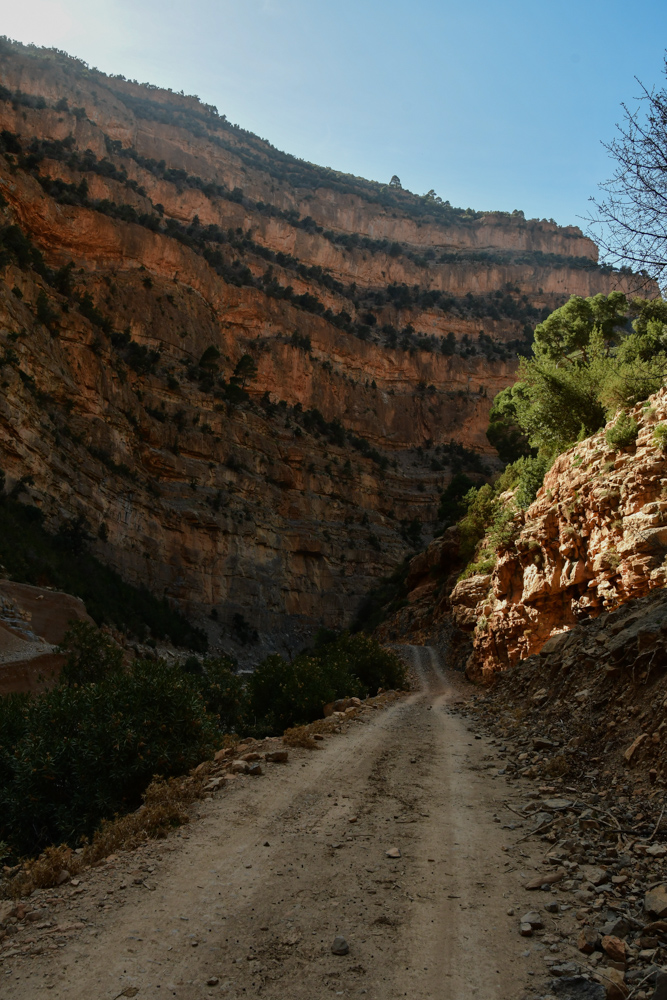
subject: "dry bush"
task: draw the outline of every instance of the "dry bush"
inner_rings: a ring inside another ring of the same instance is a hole
[[[61,873],[66,872],[70,876],[77,873],[82,869],[82,855],[76,855],[71,848],[66,845],[48,847],[38,858],[32,861],[25,863],[9,884],[9,893],[14,898],[29,894],[34,889],[51,887],[60,884]]]
[[[154,779],[144,794],[144,804],[134,813],[103,822],[94,835],[92,843],[85,848],[82,855],[85,864],[91,864],[113,852],[121,849],[132,850],[149,839],[163,838],[174,828],[189,822],[189,806],[203,795],[203,780],[206,772],[203,768],[199,773],[184,778]]]
[[[27,895],[34,889],[51,887],[59,884],[63,872],[74,875],[118,850],[132,850],[150,839],[164,838],[174,828],[189,822],[189,806],[204,795],[204,782],[210,770],[210,762],[206,762],[188,776],[166,780],[155,776],[144,794],[144,803],[138,810],[130,814],[103,821],[89,844],[78,855],[66,845],[47,848],[37,859],[25,863],[9,884],[9,894],[15,898]]]
[[[308,727],[310,732],[320,734],[331,734],[337,729],[341,721],[332,717],[317,720]]]
[[[407,692],[403,690],[397,690],[391,689],[375,696],[375,697],[367,699],[364,705],[374,705],[380,708],[387,707],[397,700],[401,699]]]
[[[311,726],[298,726],[286,730],[283,736],[283,742],[286,746],[297,747],[302,747],[308,749],[313,749],[317,748],[317,743],[310,734]]]
[[[567,756],[564,754],[560,754],[551,758],[546,765],[545,771],[552,777],[563,777],[570,772],[570,765]]]
[[[312,723],[287,729],[283,736],[283,743],[288,746],[298,746],[313,750],[318,746],[317,742],[312,738],[312,734],[331,734],[338,730],[343,719],[331,716],[332,717],[317,719]],[[345,715],[345,719],[354,718],[359,712],[359,708]],[[372,702],[378,702],[377,698]]]
[[[236,748],[240,742],[240,738],[238,734],[234,732],[235,733],[226,733],[223,735],[222,742],[220,749],[236,749]]]
[[[364,707],[371,707],[382,708],[386,707],[394,701],[403,696],[404,692],[391,691],[367,700],[359,707],[353,707],[353,711],[346,712],[344,717],[332,716],[325,718],[318,719],[307,725],[298,726],[286,730],[283,736],[283,743],[288,746],[303,747],[314,750],[318,745],[311,734],[331,734],[339,730],[341,722],[357,717]]]

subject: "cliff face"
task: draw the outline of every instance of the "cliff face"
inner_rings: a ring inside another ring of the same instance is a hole
[[[499,553],[494,573],[472,576],[450,587],[441,583],[456,565],[457,549],[454,529],[411,562],[408,579],[409,601],[401,625],[414,633],[431,629],[449,620],[470,638],[464,657],[468,675],[482,681],[534,654],[556,647],[551,639],[590,619],[644,596],[667,583],[667,455],[655,435],[656,427],[667,419],[667,390],[662,390],[643,404],[638,404],[631,413],[640,428],[635,444],[620,450],[607,445],[604,429],[558,457],[532,505],[514,518],[512,540]]]
[[[202,621],[217,642],[234,612],[243,612],[274,635],[348,622],[362,594],[409,551],[405,526],[417,519],[428,535],[437,496],[455,466],[479,471],[479,457],[494,462],[485,434],[491,398],[511,381],[525,329],[572,293],[587,295],[625,286],[626,277],[598,268],[596,247],[576,229],[499,214],[460,213],[436,202],[297,161],[229,123],[195,100],[105,76],[59,54],[5,46],[0,54],[2,273],[0,284],[0,467],[55,528],[66,520],[85,519],[99,555],[129,579],[172,597]],[[230,379],[242,356],[251,355],[257,373]],[[16,225],[31,242],[21,246]]]
[[[577,621],[615,608],[633,598],[638,598],[667,583],[667,499],[664,488],[667,469],[667,456],[653,436],[656,426],[667,417],[667,390],[663,390],[632,411],[640,429],[635,445],[621,451],[610,448],[602,431],[558,457],[534,503],[518,518],[516,540],[500,557],[486,593],[475,604],[481,615],[476,625],[475,648],[469,671],[480,676],[539,651],[549,637],[573,626]],[[470,609],[464,616],[457,609],[468,585],[484,589],[478,577],[475,585],[463,580],[452,593],[453,616],[469,619]]]

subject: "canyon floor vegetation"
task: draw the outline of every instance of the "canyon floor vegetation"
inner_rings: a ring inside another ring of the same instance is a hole
[[[126,664],[122,650],[104,633],[86,621],[73,624],[61,645],[68,658],[56,687],[39,695],[15,694],[0,699],[0,834],[6,858],[37,853],[50,845],[66,841],[72,848],[91,836],[101,821],[137,808],[148,785],[156,775],[166,778],[185,774],[220,747],[226,737],[275,735],[290,727],[314,721],[322,715],[323,706],[342,696],[367,696],[382,688],[401,688],[407,683],[403,662],[368,635],[323,633],[311,648],[286,661],[279,655],[268,656],[247,678],[237,673],[234,662],[224,657],[189,657],[181,663],[138,659]]]

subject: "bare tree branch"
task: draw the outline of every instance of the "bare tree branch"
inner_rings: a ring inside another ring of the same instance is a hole
[[[600,185],[602,200],[591,199],[594,209],[587,218],[589,233],[601,248],[606,262],[625,268],[636,268],[646,281],[654,280],[667,290],[667,90],[648,89],[638,80],[641,90],[638,107],[634,110],[623,104],[623,119],[617,126],[618,136],[605,146],[617,166],[611,178]],[[664,71],[667,77],[667,58]]]

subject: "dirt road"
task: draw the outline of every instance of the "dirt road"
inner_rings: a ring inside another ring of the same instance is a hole
[[[0,979],[0,996],[25,1000],[48,988],[50,997],[77,1000],[111,1000],[120,996],[189,1000],[261,996],[273,1000],[313,1000],[320,997],[365,995],[370,1000],[408,997],[412,1000],[513,1000],[523,995],[529,959],[520,955],[525,944],[507,907],[526,905],[512,864],[501,848],[517,838],[494,819],[507,788],[482,769],[487,747],[448,706],[459,697],[457,683],[441,672],[434,649],[406,646],[422,688],[385,711],[369,713],[342,735],[328,737],[319,751],[292,751],[289,765],[275,766],[271,777],[242,778],[201,807],[202,817],[183,833],[134,855],[137,877],[111,866],[62,901],[70,919],[88,922],[66,946],[19,962],[6,961]],[[334,936],[343,934],[351,950],[343,957],[331,953]],[[398,860],[385,855],[392,846],[401,850]]]

